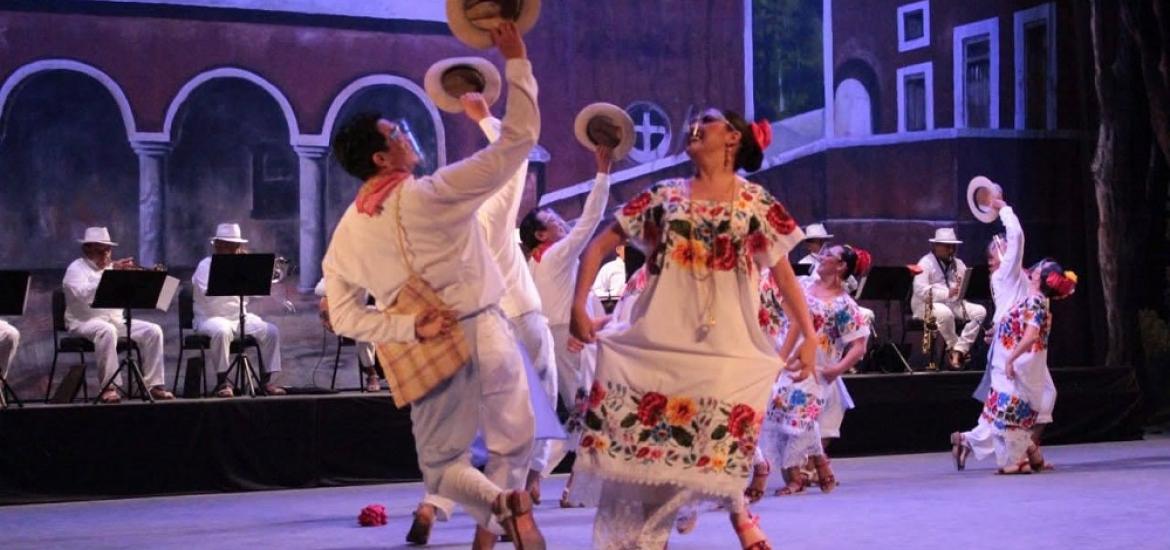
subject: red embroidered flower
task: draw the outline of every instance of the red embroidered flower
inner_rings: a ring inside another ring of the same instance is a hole
[[[643,396],[640,402],[638,410],[638,418],[641,423],[646,426],[652,426],[658,424],[669,400],[664,395],[654,392],[649,392]]]
[[[758,313],[758,322],[761,327],[767,327],[770,325],[771,319],[770,313],[768,311],[765,307],[761,307]]]
[[[703,456],[697,461],[696,466],[699,467],[703,467],[709,464],[711,459],[707,456]]]
[[[713,269],[725,271],[731,270],[735,268],[737,258],[734,243],[729,235],[720,235],[716,237],[714,244],[714,253],[711,259]]]
[[[791,234],[796,228],[796,222],[782,205],[777,202],[770,207],[767,213],[767,221],[776,231],[783,235]]]
[[[589,397],[589,408],[597,408],[606,396],[606,391],[599,382],[595,380],[591,387]]]
[[[623,208],[621,213],[625,216],[630,217],[636,216],[642,212],[650,203],[652,199],[652,195],[648,190],[631,199]]]
[[[732,409],[729,417],[728,424],[729,431],[731,435],[737,438],[741,437],[748,431],[755,421],[756,413],[753,408],[745,404],[737,404]]]
[[[769,242],[766,236],[759,230],[748,235],[747,240],[747,247],[750,254],[756,254],[764,251],[769,247]]]
[[[585,435],[581,440],[579,444],[581,448],[587,448],[587,449],[592,447],[595,441],[594,435]]]
[[[387,521],[387,514],[385,508],[381,505],[375,504],[371,504],[362,509],[358,517],[359,524],[364,527],[379,526],[386,525]]]
[[[640,447],[636,453],[636,458],[644,458],[650,453],[650,449],[647,447]]]

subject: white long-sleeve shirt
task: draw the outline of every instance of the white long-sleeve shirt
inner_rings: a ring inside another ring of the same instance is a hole
[[[598,273],[592,289],[593,294],[600,298],[611,299],[620,298],[625,288],[626,282],[626,276],[624,259],[619,257],[602,265]]]
[[[539,261],[534,257],[529,263],[543,306],[544,312],[551,326],[569,323],[579,261],[580,256],[595,232],[603,216],[608,199],[610,174],[597,173],[594,184],[586,200],[580,217],[567,235],[544,251]]]
[[[91,261],[83,257],[75,260],[68,266],[62,284],[66,303],[65,317],[67,328],[73,330],[79,325],[87,321],[100,318],[119,325],[124,323],[124,317],[121,309],[104,309],[91,307],[98,285],[105,270],[110,268],[100,269]]]
[[[475,216],[477,209],[516,173],[539,137],[540,125],[536,83],[528,59],[507,60],[504,72],[510,87],[500,139],[468,158],[419,178],[408,177],[386,198],[381,215],[361,215],[351,203],[337,226],[323,263],[332,324],[337,334],[367,342],[414,341],[414,315],[385,315],[365,308],[365,292],[367,288],[379,305],[392,303],[410,274],[397,242],[396,201],[401,201],[401,222],[407,234],[413,268],[461,318],[498,303],[504,291],[503,280]]]
[[[990,275],[990,281],[993,301],[995,306],[993,321],[998,323],[1014,304],[1026,297],[1029,292],[1029,281],[1023,270],[1023,255],[1025,240],[1021,224],[1011,207],[1000,208],[999,217],[1005,227],[1006,235],[1005,249],[1002,255],[999,269]]]
[[[931,293],[933,302],[938,303],[956,304],[961,301],[961,297],[950,297],[950,288],[958,286],[960,278],[966,276],[967,268],[963,261],[956,256],[945,271],[942,264],[932,253],[928,253],[919,260],[917,264],[922,271],[913,278],[913,292],[911,302],[911,308],[916,317],[923,317],[927,292]]]
[[[507,182],[478,209],[477,218],[489,249],[503,277],[504,293],[499,304],[507,317],[512,318],[534,311],[541,311],[542,305],[540,297],[519,245],[516,241],[517,221],[527,175],[528,163],[526,159]],[[490,116],[480,121],[479,125],[491,144],[498,141],[500,133],[500,120]]]
[[[239,319],[240,298],[236,296],[206,296],[209,282],[211,255],[200,261],[191,279],[193,287],[193,303],[194,323],[196,327],[200,326],[203,322],[211,318]],[[247,313],[248,298],[244,297],[244,312]]]

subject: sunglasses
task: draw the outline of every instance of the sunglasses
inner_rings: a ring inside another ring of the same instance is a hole
[[[721,114],[713,110],[708,110],[701,115],[692,119],[689,124],[689,133],[690,137],[698,137],[700,127],[709,124],[719,122],[726,123],[730,128],[730,122]]]
[[[408,121],[404,119],[390,120],[391,126],[388,136],[388,141],[398,141],[404,137],[418,158],[420,163],[425,162],[425,157],[420,146],[411,130]]]

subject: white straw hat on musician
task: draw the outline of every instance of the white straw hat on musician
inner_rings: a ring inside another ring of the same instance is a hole
[[[493,46],[490,30],[495,29],[503,20],[513,20],[520,35],[528,32],[535,24],[539,16],[541,0],[447,0],[446,9],[448,24],[454,36],[462,42],[474,48],[487,49]]]
[[[109,246],[118,246],[118,243],[112,241],[107,227],[87,227],[82,238],[77,241],[83,244],[101,244]]]
[[[211,240],[212,244],[217,241],[246,244],[248,240],[242,238],[242,232],[238,223],[222,223],[217,225],[216,234]]]
[[[480,92],[489,106],[497,101],[501,93],[502,80],[498,69],[486,59],[479,57],[456,57],[441,60],[433,64],[427,71],[424,78],[424,90],[439,109],[451,113],[460,113],[464,110],[459,97],[470,92]]]
[[[934,237],[928,241],[937,244],[960,244],[964,241],[958,239],[954,228],[938,228],[935,232]]]
[[[808,225],[804,232],[804,240],[827,240],[831,239],[835,236],[828,232],[825,226],[820,223],[815,223]]]
[[[590,150],[595,150],[598,145],[602,144],[610,146],[613,150],[613,161],[624,159],[633,147],[635,139],[634,124],[630,116],[622,108],[609,103],[599,102],[588,105],[579,112],[574,121],[574,134],[579,143]]]

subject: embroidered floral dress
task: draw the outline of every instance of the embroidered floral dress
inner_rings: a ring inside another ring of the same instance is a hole
[[[627,319],[616,318],[599,335],[598,364],[575,468],[577,473],[600,478],[608,484],[644,487],[647,494],[671,487],[694,497],[719,498],[738,508],[748,479],[771,386],[781,366],[772,339],[760,327],[759,269],[779,262],[803,237],[794,220],[762,187],[740,179],[732,202],[691,201],[686,179],[662,181],[626,203],[616,218],[631,243],[647,252],[646,286],[631,305]]]
[[[1001,467],[1012,466],[1026,459],[1026,451],[1031,441],[1030,430],[1035,424],[1049,422],[1056,393],[1047,365],[1048,340],[1052,322],[1048,299],[1040,295],[1030,294],[1012,306],[1000,320],[994,336],[991,369],[991,389],[984,403],[981,421],[991,424],[997,460]],[[1039,331],[1039,337],[1032,347],[1020,354],[1014,363],[1015,379],[1009,379],[1006,374],[1006,362],[1023,338],[1028,327],[1036,327]]]
[[[763,455],[774,465],[785,468],[802,466],[810,456],[822,455],[821,436],[818,426],[819,417],[825,413],[828,398],[836,391],[840,376],[832,382],[827,382],[822,373],[824,369],[839,362],[852,342],[868,337],[869,325],[855,301],[846,293],[826,301],[811,294],[812,280],[807,280],[804,285],[806,299],[818,340],[816,374],[798,382],[793,381],[792,373],[784,371],[776,383],[763,427]],[[780,333],[777,341],[782,341],[785,333]]]

